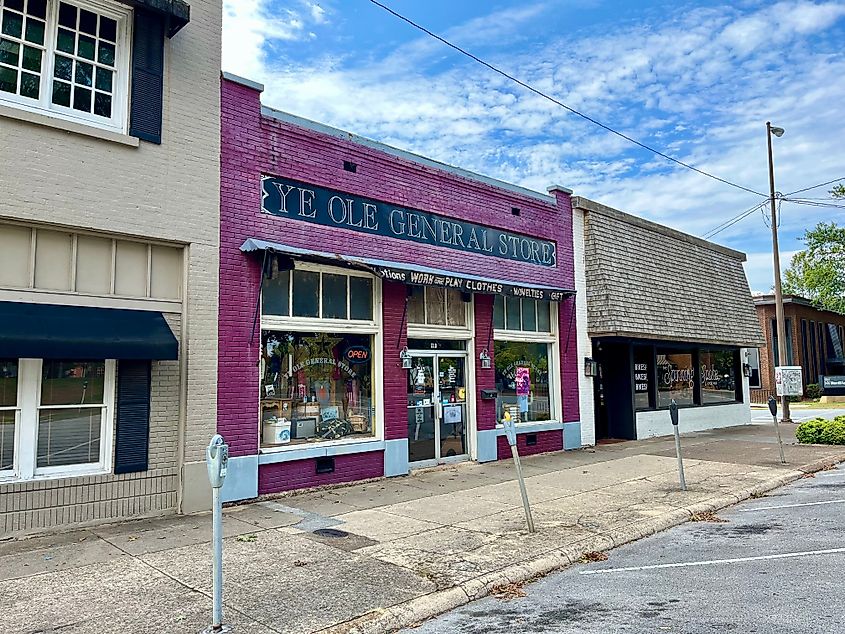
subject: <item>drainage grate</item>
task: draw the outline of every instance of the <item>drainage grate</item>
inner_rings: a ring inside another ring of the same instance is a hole
[[[312,534],[322,537],[335,538],[342,538],[350,536],[346,531],[335,529],[327,528],[312,530]]]

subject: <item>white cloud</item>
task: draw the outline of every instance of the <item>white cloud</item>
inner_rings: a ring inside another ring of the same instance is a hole
[[[824,45],[826,32],[845,15],[845,3],[795,0],[775,4],[755,3],[686,9],[597,34],[568,31],[555,40],[529,42],[520,39],[552,10],[545,1],[496,12],[454,26],[444,34],[529,83],[629,135],[666,150],[689,163],[760,192],[768,191],[764,121],[771,120],[788,131],[775,145],[777,188],[785,192],[845,174],[841,150],[841,104],[845,99],[845,55],[837,40]],[[225,31],[230,50],[223,62],[229,69],[266,83],[264,103],[457,165],[542,191],[554,181],[612,206],[699,235],[756,203],[760,199],[670,164],[590,124],[424,36],[407,41],[380,58],[362,61],[331,54],[296,65],[264,54],[274,39],[305,37],[324,14],[315,15],[310,0],[290,0],[268,26],[266,1],[242,0],[233,14],[227,1]],[[750,253],[747,271],[759,291],[771,286],[771,272],[761,265],[769,234],[759,212],[719,234],[715,239]],[[832,217],[830,211],[784,204],[781,228],[784,250],[801,248],[795,236],[815,222]]]

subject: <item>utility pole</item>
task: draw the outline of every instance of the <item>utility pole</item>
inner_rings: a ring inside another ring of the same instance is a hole
[[[778,339],[778,366],[791,365],[791,360],[787,358],[787,347],[783,297],[782,293],[781,274],[778,239],[778,228],[772,145],[772,134],[780,138],[784,133],[784,128],[772,127],[771,122],[767,122],[768,161],[770,188],[771,221],[773,252],[775,299],[777,335]],[[782,410],[783,414],[782,421],[791,422],[788,396],[782,396]]]

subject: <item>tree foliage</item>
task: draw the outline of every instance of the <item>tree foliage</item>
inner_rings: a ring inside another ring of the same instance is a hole
[[[821,222],[812,229],[806,231],[802,239],[806,248],[794,255],[784,275],[783,286],[784,292],[802,296],[810,300],[819,308],[845,313],[845,228],[832,223]]]
[[[833,198],[845,199],[845,185],[840,183],[833,188],[830,192]]]

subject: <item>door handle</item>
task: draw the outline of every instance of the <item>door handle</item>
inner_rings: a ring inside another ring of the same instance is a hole
[[[443,414],[443,407],[442,403],[436,401],[435,406],[435,415],[438,421],[442,420]]]

